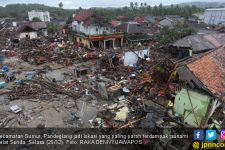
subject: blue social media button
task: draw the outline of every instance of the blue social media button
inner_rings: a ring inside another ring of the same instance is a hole
[[[206,130],[206,140],[209,141],[216,140],[217,139],[217,135],[216,130]]]
[[[194,140],[204,140],[204,130],[194,130]]]

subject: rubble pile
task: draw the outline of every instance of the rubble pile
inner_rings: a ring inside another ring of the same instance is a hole
[[[49,61],[49,58],[51,58],[52,54],[50,50],[47,51],[47,49],[38,48],[40,49],[35,49],[29,50],[31,49],[23,50],[23,51],[19,53],[20,58],[23,60],[32,64],[32,63],[38,65],[43,64]]]
[[[22,40],[18,49],[17,50],[19,57],[23,60],[32,64],[39,65],[44,64],[44,63],[53,61],[58,63],[63,64],[66,66],[71,65],[76,61],[81,61],[79,60],[87,61],[85,60],[95,59],[99,58],[99,53],[95,52],[86,51],[85,49],[81,48],[73,48],[73,46],[69,44],[60,45],[54,44],[52,44],[48,41],[41,41],[43,42],[32,40]],[[42,45],[39,44],[42,43]]]
[[[105,82],[106,86],[106,94],[108,99],[114,102],[112,105],[106,105],[102,111],[101,110],[94,121],[93,125],[98,127],[100,126],[109,127],[117,129],[128,127],[139,127],[142,119],[143,120],[149,119],[145,117],[149,113],[146,104],[151,101],[163,107],[158,110],[154,111],[163,111],[158,114],[164,115],[164,110],[167,109],[167,105],[170,92],[172,93],[170,89],[168,89],[170,81],[169,81],[174,70],[174,64],[169,61],[164,57],[160,55],[155,51],[151,51],[149,58],[147,60],[139,58],[137,62],[137,66],[133,67],[125,66],[121,64],[121,59],[120,54],[115,55],[109,54],[101,57],[100,62],[100,71],[101,75],[108,79],[102,80],[109,82]],[[155,107],[152,103],[150,107]],[[160,120],[160,117],[156,118]]]
[[[9,95],[10,100],[13,100],[21,98],[39,98],[44,96],[42,95],[48,96],[46,95],[50,95],[54,97],[54,94],[60,94],[65,95],[69,97],[71,97],[75,99],[79,98],[79,96],[80,94],[73,90],[70,90],[72,84],[67,84],[67,86],[62,86],[55,83],[42,78],[35,78],[35,79],[28,81],[21,85],[13,86],[13,87]],[[69,85],[71,86],[68,86]]]
[[[20,86],[15,86],[12,88],[10,94],[9,92],[9,96],[10,100],[16,100],[14,99],[24,98],[29,96],[33,98],[38,98],[38,95],[42,90],[40,86],[40,85],[35,84],[31,84],[27,83],[28,84],[24,84]]]
[[[146,126],[146,122],[151,121],[145,117],[149,115],[149,108],[155,107],[155,104],[160,105],[159,109],[154,109],[155,112],[159,111],[155,117],[156,122],[164,113],[168,101],[170,92],[169,86],[174,90],[175,84],[170,84],[171,76],[175,66],[170,62],[161,54],[153,49],[150,51],[145,47],[136,46],[131,49],[121,50],[108,50],[104,51],[100,50],[92,50],[81,47],[74,47],[74,45],[60,40],[44,38],[33,40],[21,40],[18,48],[15,49],[19,58],[33,66],[38,66],[44,64],[60,64],[63,71],[56,69],[48,69],[42,72],[40,68],[36,69],[38,76],[31,77],[29,80],[22,80],[25,82],[11,86],[8,96],[11,101],[31,99],[34,101],[46,101],[57,103],[63,99],[65,100],[64,104],[69,111],[71,106],[76,106],[77,109],[81,109],[80,118],[85,121],[83,112],[86,105],[91,102],[92,107],[98,107],[98,111],[89,119],[90,123],[85,125],[91,127],[108,127],[117,129],[131,127]],[[125,52],[135,58],[133,64],[124,65]],[[153,47],[158,47],[156,43]],[[136,48],[137,51],[131,50]]]
[[[5,23],[1,20],[0,30],[0,127],[13,128],[11,127],[25,128],[29,127],[34,128],[60,128],[64,127],[75,128],[107,128],[110,132],[123,135],[124,128],[128,129],[130,134],[135,135],[139,134],[154,135],[175,135],[183,134],[187,136],[188,132],[179,127],[206,128],[217,128],[217,132],[225,126],[224,70],[225,48],[222,44],[225,35],[216,31],[211,32],[209,28],[205,26],[199,31],[208,33],[187,36],[171,44],[163,45],[159,43],[169,41],[157,35],[164,34],[158,31],[164,26],[164,18],[170,21],[178,20],[179,16],[144,17],[130,18],[120,16],[109,24],[107,20],[97,16],[87,10],[82,10],[74,16],[72,25],[68,19],[62,27],[57,25],[56,32],[47,33],[49,26],[43,22],[32,21],[28,22],[14,22]],[[143,139],[147,144],[138,149],[150,149],[151,144],[158,149],[188,149],[184,139],[174,138],[163,138]],[[96,29],[88,31],[96,24],[100,25]],[[60,19],[52,23],[62,23]],[[175,27],[172,22],[170,29]],[[189,18],[185,23],[189,21],[194,22]],[[136,24],[137,19],[141,21]],[[33,27],[32,24],[38,27]]]

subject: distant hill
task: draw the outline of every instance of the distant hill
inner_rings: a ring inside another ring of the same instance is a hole
[[[49,11],[51,16],[51,17],[56,16],[66,16],[71,17],[74,12],[74,10],[70,9],[63,9],[56,7],[52,7],[40,4],[10,4],[3,7],[0,6],[0,17],[14,17],[20,19],[28,18],[28,11],[35,10]]]
[[[219,2],[201,2],[195,1],[197,2],[190,2],[178,4],[181,6],[189,6],[193,5],[199,8],[216,8],[221,7],[219,8],[224,7],[225,7],[225,1],[221,2],[217,1]]]

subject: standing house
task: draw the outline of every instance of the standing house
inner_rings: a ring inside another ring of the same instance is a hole
[[[152,36],[147,34],[145,29],[141,27],[141,25],[140,24],[136,22],[131,21],[129,22],[123,23],[117,26],[116,29],[119,32],[123,32],[125,35],[125,39],[127,44],[130,43],[135,43],[144,42],[148,41],[152,39]]]
[[[208,52],[199,58],[195,59],[188,63],[184,66],[177,68],[177,72],[179,76],[180,80],[182,80],[186,85],[182,90],[178,92],[175,98],[174,107],[174,112],[178,114],[184,118],[184,122],[191,126],[198,127],[203,127],[207,126],[210,118],[213,114],[216,109],[225,101],[225,50],[224,46],[219,48]]]
[[[194,54],[198,54],[206,52],[213,49],[217,48],[221,46],[225,43],[225,34],[223,33],[215,33],[213,34],[200,34],[190,35],[178,40],[173,43],[170,44],[170,50],[173,56],[180,58],[180,59],[192,56],[192,52]],[[191,49],[191,53],[190,51]]]
[[[203,21],[208,24],[211,25],[225,24],[225,8],[216,8],[214,9],[206,9],[204,14],[204,18]]]
[[[99,47],[104,49],[109,48],[121,47],[123,44],[123,33],[115,32],[115,31],[111,26],[111,25],[108,21],[101,17],[99,17],[93,14],[92,11],[88,10],[81,10],[75,15],[74,20],[72,23],[72,30],[77,43],[82,43],[85,47],[89,48],[94,47]]]
[[[184,23],[184,18],[183,17],[175,16],[176,17],[172,16],[174,17],[167,17],[161,20],[161,22],[160,20],[158,24],[159,28],[167,27],[172,28],[176,25],[180,23],[182,23],[180,24]]]
[[[31,12],[28,12],[29,21],[31,21],[35,18],[37,18],[44,22],[50,22],[50,16],[48,11],[43,12],[41,11],[32,10]]]

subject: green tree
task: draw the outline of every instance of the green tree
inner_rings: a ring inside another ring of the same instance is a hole
[[[195,29],[186,23],[182,23],[184,24],[178,24],[176,25],[172,28],[167,27],[163,27],[160,31],[160,32],[157,36],[157,37],[161,44],[167,44],[175,41],[176,40],[177,40],[186,36],[196,33]]]
[[[135,2],[134,4],[137,9],[138,7],[138,2]]]
[[[57,29],[57,26],[52,23],[49,23],[47,27],[48,32],[51,33],[55,33]]]
[[[134,9],[132,8],[134,8],[134,3],[132,2],[130,2],[130,8]]]
[[[158,8],[156,4],[153,9],[153,15],[158,16],[159,14]]]
[[[144,6],[145,7],[147,7],[147,3],[145,1]]]
[[[41,21],[38,17],[34,17],[32,20],[32,22],[40,22]]]
[[[58,7],[62,9],[63,7],[63,3],[61,2],[58,4],[60,6]]]
[[[161,17],[163,14],[163,7],[161,2],[158,8],[159,14]]]
[[[60,9],[61,9],[61,14],[63,17],[63,3],[61,2],[58,4]]]

